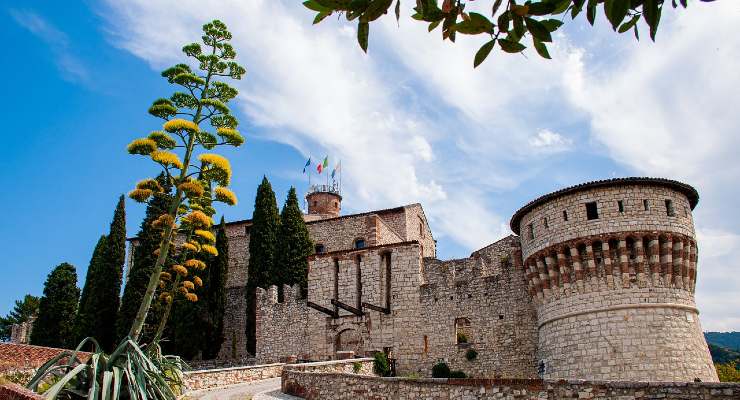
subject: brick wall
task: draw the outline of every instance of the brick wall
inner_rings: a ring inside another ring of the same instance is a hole
[[[41,400],[45,398],[23,387],[16,384],[6,384],[4,385],[0,385],[0,400]]]

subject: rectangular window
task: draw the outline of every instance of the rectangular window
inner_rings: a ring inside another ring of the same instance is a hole
[[[528,238],[531,240],[535,239],[534,238],[534,233],[533,224],[531,223],[529,224],[528,225]]]
[[[688,211],[687,207],[683,207],[684,211],[684,216],[687,217],[688,217]]]
[[[620,213],[624,213],[624,205],[622,200],[619,200],[618,203],[618,210]]]
[[[568,215],[566,210],[563,210],[563,219],[564,221],[568,221]]]
[[[548,219],[546,216],[543,220],[543,222],[545,229],[549,228]]]
[[[587,217],[587,220],[594,220],[599,218],[597,206],[597,202],[590,202],[585,204]]]
[[[672,201],[673,200],[667,199],[665,201],[666,208],[666,212],[668,216],[675,216],[675,212]]]
[[[646,198],[644,201],[643,199],[643,203],[644,209],[645,211],[649,211],[649,202]]]

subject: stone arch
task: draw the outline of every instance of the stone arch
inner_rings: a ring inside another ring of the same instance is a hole
[[[357,354],[362,354],[362,350],[363,344],[361,332],[357,329],[353,327],[348,327],[338,331],[334,339],[335,353],[341,351],[353,351]]]

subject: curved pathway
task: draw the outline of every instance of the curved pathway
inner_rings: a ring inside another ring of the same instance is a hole
[[[300,400],[300,398],[281,393],[281,378],[278,377],[225,387],[224,388],[207,390],[187,396],[187,399],[198,400],[271,400],[277,399],[284,400]]]

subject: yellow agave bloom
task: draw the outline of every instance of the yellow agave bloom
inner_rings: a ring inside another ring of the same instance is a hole
[[[149,190],[153,192],[161,192],[164,190],[163,189],[159,183],[159,182],[154,179],[149,178],[140,181],[136,184],[136,188],[139,189]]]
[[[196,276],[193,279],[194,284],[199,287],[202,287],[203,285],[202,279],[200,277]]]
[[[181,276],[187,276],[188,272],[186,268],[181,265],[176,264],[171,266],[171,270]]]
[[[206,264],[203,262],[199,260],[195,259],[190,259],[186,261],[185,261],[184,265],[189,268],[191,268],[195,269],[202,270],[206,268]]]
[[[187,288],[183,286],[180,286],[177,290],[184,295],[187,295],[189,293]]]
[[[162,228],[170,225],[174,226],[174,219],[171,215],[167,214],[163,214],[160,216],[154,221],[152,223],[153,226]]]
[[[198,132],[198,125],[191,121],[186,120],[182,119],[173,119],[168,121],[164,124],[164,130],[174,133],[183,130],[191,132]]]
[[[127,151],[131,154],[148,155],[153,152],[157,150],[157,144],[154,140],[147,138],[140,138],[132,141],[127,147]]]
[[[169,293],[161,293],[159,297],[161,301],[163,301],[167,303],[169,303],[173,300],[172,299]]]
[[[182,169],[183,165],[178,156],[174,153],[166,151],[157,150],[152,152],[150,156],[152,160],[165,166],[176,167],[174,168]]]
[[[218,252],[217,249],[213,246],[208,244],[204,244],[201,246],[201,250],[213,256],[218,256]]]
[[[230,128],[222,127],[217,129],[217,134],[223,138],[226,142],[232,145],[237,147],[244,143],[245,139],[237,130]]]
[[[172,280],[171,279],[171,274],[167,272],[161,272],[160,275],[160,279],[166,281]]]
[[[164,289],[165,288],[165,284],[166,284],[164,281],[160,280],[159,283],[159,285],[158,285],[160,289]]]
[[[211,226],[212,222],[211,218],[201,211],[195,210],[190,213],[183,218],[190,222],[193,226],[203,227],[207,228]]]
[[[134,189],[128,193],[128,196],[132,199],[138,202],[143,203],[147,201],[152,195],[153,194],[152,190],[148,189]]]
[[[196,181],[191,180],[181,183],[178,187],[184,192],[185,192],[188,197],[201,197],[204,193],[204,189],[202,185]]]
[[[198,300],[198,298],[196,294],[190,293],[186,293],[188,294],[185,294],[186,299],[192,302],[197,302]]]
[[[197,252],[200,250],[194,244],[187,242],[186,242],[181,245],[182,248],[189,250],[193,252]]]
[[[237,198],[235,194],[229,189],[221,186],[217,186],[214,190],[215,198],[217,200],[232,206],[237,204]]]
[[[175,148],[177,144],[174,138],[164,132],[160,131],[152,131],[148,137],[150,139],[155,141],[159,148],[171,149]]]
[[[194,230],[194,234],[199,237],[209,242],[214,243],[216,240],[215,236],[210,231],[197,229],[199,230]]]
[[[222,185],[225,186],[229,184],[232,173],[230,162],[224,157],[218,154],[206,153],[198,156],[198,159],[203,163],[205,171],[210,177],[218,182]]]
[[[152,254],[158,257],[160,253],[160,249],[158,248],[154,250]]]
[[[187,280],[182,282],[182,286],[183,286],[189,290],[194,290],[195,286],[193,282]]]

